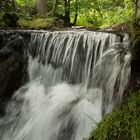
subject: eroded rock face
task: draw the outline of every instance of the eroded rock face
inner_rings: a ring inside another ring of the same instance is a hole
[[[22,84],[24,63],[25,63],[24,60],[25,60],[23,54],[24,41],[22,37],[18,34],[6,34],[1,33],[0,36],[0,113],[2,116],[3,112],[3,108],[9,99],[13,94],[15,90],[17,90],[20,85]]]

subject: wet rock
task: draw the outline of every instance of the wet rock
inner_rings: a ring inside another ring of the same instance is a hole
[[[19,34],[9,35],[9,37],[5,38],[5,34],[0,36],[3,36],[3,42],[0,43],[0,112],[2,112],[3,108],[9,99],[13,94],[15,90],[17,90],[19,86],[20,86],[22,82],[22,78],[23,74],[22,72],[24,65],[23,51],[24,43],[23,39]]]

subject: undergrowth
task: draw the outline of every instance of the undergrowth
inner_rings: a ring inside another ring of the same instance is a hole
[[[46,29],[51,27],[51,25],[52,27],[54,23],[54,19],[52,18],[48,18],[44,19],[38,18],[40,19],[34,19],[30,20],[20,19],[19,22],[18,21],[20,27],[26,29]]]
[[[3,12],[0,12],[0,29],[5,27],[6,25],[3,20],[2,18],[3,14]]]
[[[140,91],[135,93],[130,93],[130,96],[128,102],[125,104],[117,111],[107,115],[102,121],[102,122],[98,124],[96,129],[92,131],[89,140],[140,140]]]

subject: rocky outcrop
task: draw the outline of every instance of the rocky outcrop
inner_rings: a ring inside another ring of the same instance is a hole
[[[3,108],[16,89],[22,84],[24,65],[25,61],[23,53],[24,41],[22,37],[18,34],[12,34],[2,33],[1,31],[0,36],[0,113],[2,116],[3,112]]]

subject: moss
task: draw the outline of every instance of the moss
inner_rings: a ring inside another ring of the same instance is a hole
[[[140,138],[140,91],[138,92],[133,94],[131,93],[133,95],[130,95],[128,102],[121,107],[117,112],[112,112],[114,113],[109,114],[104,118],[102,122],[98,124],[96,129],[92,132],[90,137],[89,140],[139,140]]]
[[[52,18],[48,18],[46,19],[36,19],[30,20],[20,19],[19,21],[19,25],[21,28],[30,29],[46,29],[51,27],[51,25],[52,27],[54,23],[54,19]]]

